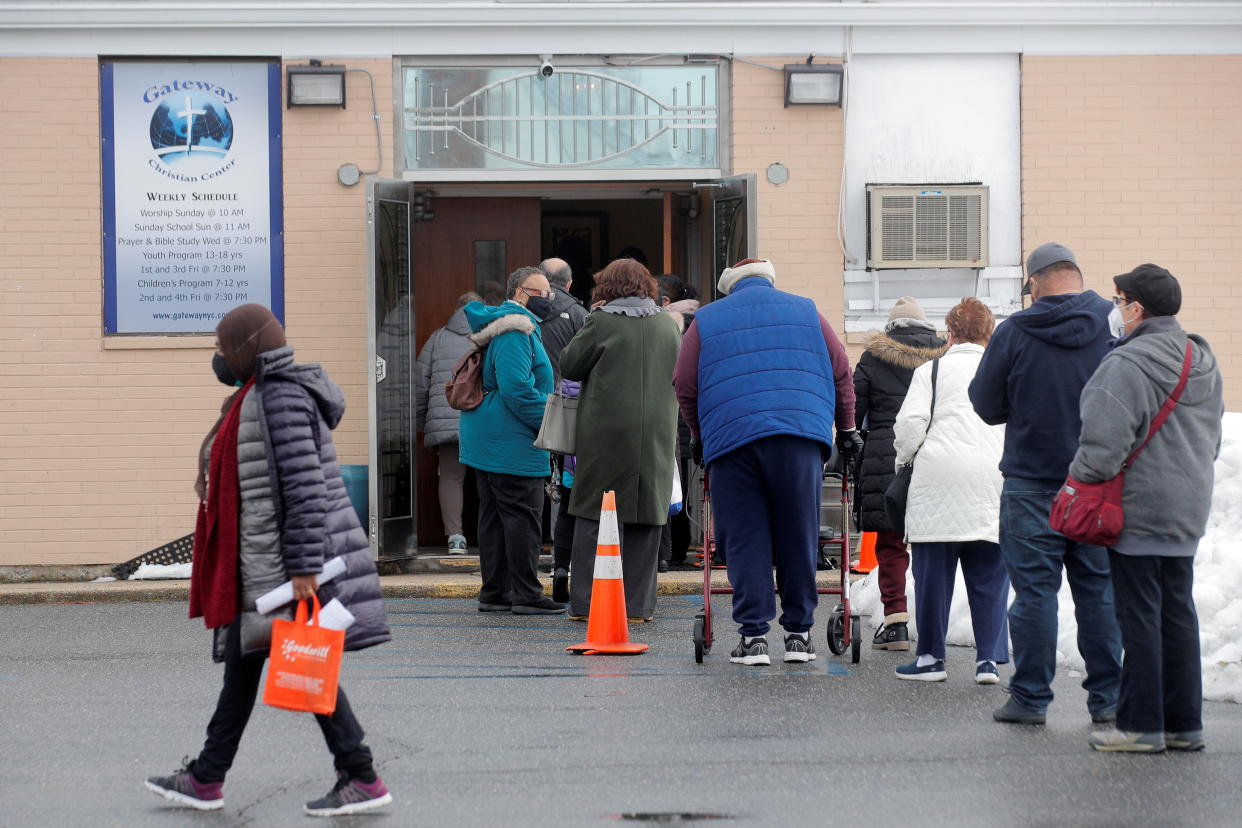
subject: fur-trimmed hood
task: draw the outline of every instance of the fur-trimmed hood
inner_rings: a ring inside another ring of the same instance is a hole
[[[470,339],[481,348],[503,334],[514,331],[518,331],[528,335],[533,334],[537,327],[537,318],[519,304],[510,301],[497,306],[490,306],[477,302],[470,303],[463,308],[472,333]]]
[[[874,332],[865,338],[865,351],[882,362],[906,369],[913,370],[930,360],[943,356],[948,349],[947,343],[933,332],[925,330],[907,330],[896,329],[888,332]]]

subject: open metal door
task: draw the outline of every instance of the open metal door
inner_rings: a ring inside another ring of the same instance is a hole
[[[373,177],[367,181],[366,204],[368,251],[369,347],[369,512],[368,531],[371,544],[380,557],[402,557],[411,554],[417,545],[414,517],[415,498],[414,335],[411,211],[413,182]]]
[[[721,179],[715,182],[711,195],[712,202],[713,263],[715,276],[742,259],[758,257],[757,237],[756,178],[755,174],[744,174]],[[719,298],[714,286],[716,279],[712,278],[714,298]]]

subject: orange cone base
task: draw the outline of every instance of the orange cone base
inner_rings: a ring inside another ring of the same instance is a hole
[[[601,643],[584,642],[566,647],[566,651],[578,654],[608,654],[635,655],[648,651],[649,645],[635,642]]]

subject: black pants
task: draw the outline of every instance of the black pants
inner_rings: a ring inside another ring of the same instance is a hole
[[[570,488],[557,484],[560,501],[553,533],[553,570],[560,569],[568,570],[570,566],[575,525],[575,517],[569,513],[569,503],[572,492]]]
[[[691,535],[690,505],[688,496],[689,480],[688,473],[693,462],[686,458],[678,458],[677,461],[681,484],[683,500],[683,507],[681,511],[671,516],[665,526],[661,543],[660,559],[666,563],[683,564],[687,558]]]
[[[480,603],[497,604],[530,605],[544,597],[537,570],[541,544],[541,520],[544,501],[544,479],[495,473],[475,469],[479,499],[478,535],[482,584],[478,599]]]
[[[242,656],[240,646],[240,621],[234,621],[227,630],[224,657],[224,678],[216,709],[208,725],[206,742],[193,768],[194,776],[202,782],[223,782],[233,762],[258,694],[265,659],[261,656]],[[371,750],[363,743],[364,733],[352,711],[344,690],[339,688],[335,712],[331,716],[319,715],[314,716],[333,755],[335,768],[365,782],[375,781]]]
[[[1148,732],[1182,732],[1202,730],[1202,685],[1198,620],[1193,599],[1193,557],[1127,556],[1110,550],[1109,555],[1116,610],[1124,650],[1116,724],[1120,730]]]

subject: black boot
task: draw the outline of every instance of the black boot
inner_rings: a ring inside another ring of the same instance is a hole
[[[554,572],[552,580],[552,600],[558,603],[564,604],[569,602],[569,571],[563,568],[556,568]]]
[[[894,651],[906,651],[910,650],[910,644],[906,622],[898,622],[884,625],[877,629],[871,647],[875,649]]]

